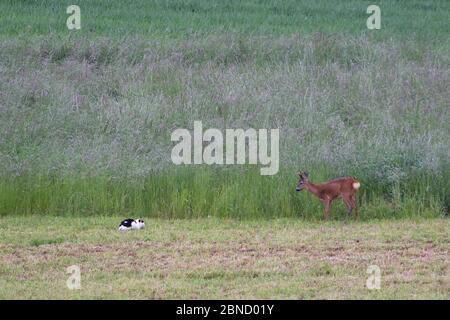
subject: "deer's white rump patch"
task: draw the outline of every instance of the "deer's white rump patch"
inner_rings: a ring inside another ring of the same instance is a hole
[[[353,188],[356,190],[358,190],[360,187],[360,183],[358,182],[354,182],[353,184]]]

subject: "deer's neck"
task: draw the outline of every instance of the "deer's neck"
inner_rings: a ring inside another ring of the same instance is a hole
[[[316,196],[319,197],[319,195],[320,191],[318,186],[310,182],[306,182],[308,183],[305,183],[305,185],[308,191],[312,193]]]

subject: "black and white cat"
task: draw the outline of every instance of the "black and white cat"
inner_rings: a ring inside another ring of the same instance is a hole
[[[135,230],[142,229],[143,229],[145,225],[144,220],[140,219],[126,219],[122,221],[119,226],[119,231]]]

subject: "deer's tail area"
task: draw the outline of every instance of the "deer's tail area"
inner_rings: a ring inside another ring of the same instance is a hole
[[[355,190],[358,190],[360,187],[360,182],[356,181],[352,183],[352,185]]]

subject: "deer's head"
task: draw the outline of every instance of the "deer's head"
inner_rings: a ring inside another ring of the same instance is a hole
[[[305,172],[298,172],[299,178],[299,180],[296,189],[297,192],[301,191],[306,188],[305,183],[306,182],[308,182],[308,173],[304,171]]]

